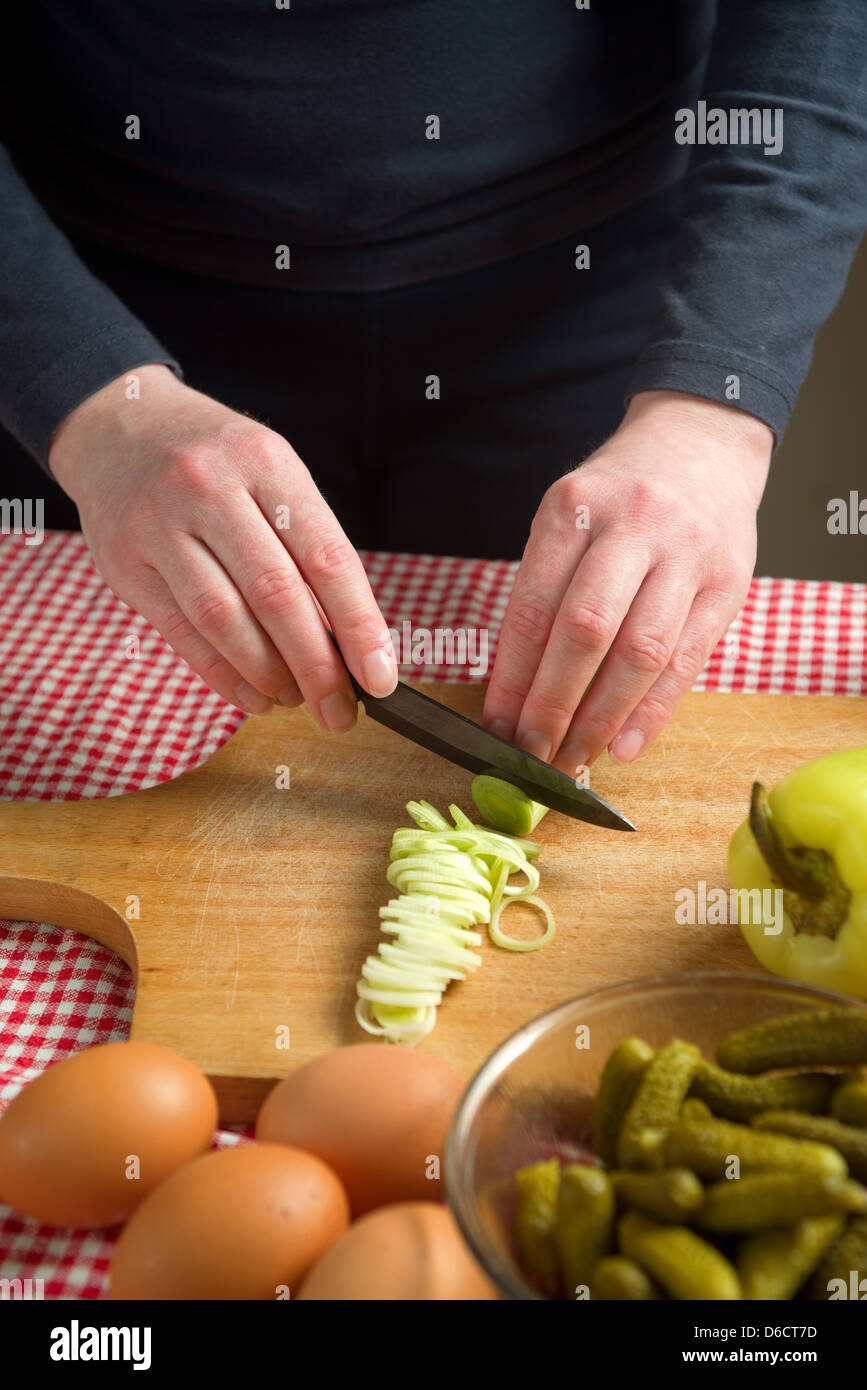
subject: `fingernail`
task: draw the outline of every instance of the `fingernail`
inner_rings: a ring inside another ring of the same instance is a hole
[[[286,689],[278,694],[277,700],[280,705],[289,708],[296,708],[302,700],[300,693],[296,686]]]
[[[522,734],[519,740],[519,746],[525,751],[543,761],[547,761],[552,751],[552,745],[548,737],[539,731],[530,730]]]
[[[631,729],[617,735],[612,741],[608,748],[609,756],[618,762],[626,764],[631,762],[638,756],[645,744],[645,735],[640,729]]]
[[[362,660],[363,685],[374,696],[380,698],[390,695],[396,688],[398,681],[398,671],[392,647],[388,651],[380,649],[367,653]]]
[[[238,704],[248,712],[254,714],[264,714],[272,708],[273,702],[270,698],[254,688],[249,683],[242,681],[235,689],[235,698]]]
[[[354,702],[344,691],[337,691],[324,698],[320,703],[319,709],[321,717],[328,728],[333,732],[344,732],[354,725],[356,717],[356,707]]]
[[[495,718],[485,725],[489,732],[510,742],[514,731],[514,726],[512,722],[503,718]]]

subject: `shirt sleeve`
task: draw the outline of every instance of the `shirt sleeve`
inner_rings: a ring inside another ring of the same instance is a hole
[[[674,389],[735,406],[765,420],[780,440],[810,363],[814,335],[837,303],[867,218],[867,0],[721,0],[701,100],[695,109],[694,144],[684,190],[679,230],[663,282],[658,313],[631,375],[628,396],[650,389]],[[755,118],[730,117],[730,112],[766,112],[760,143],[733,143],[731,138],[756,133]],[[672,138],[690,132],[687,117],[678,112],[672,123]],[[730,143],[712,143],[725,130]]]
[[[179,364],[113,293],[86,268],[70,242],[52,222],[17,171],[5,148],[0,147],[0,423],[48,470],[47,455],[54,430],[75,407],[114,378],[145,363],[164,363],[181,375]]]

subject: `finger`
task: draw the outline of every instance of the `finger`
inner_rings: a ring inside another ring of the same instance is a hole
[[[347,665],[360,684],[373,695],[381,698],[394,692],[398,681],[398,670],[392,640],[359,556],[305,469],[292,477],[293,501],[287,530],[271,531],[277,543],[288,552],[327,616]],[[262,477],[254,486],[254,497],[266,522],[286,500],[278,497],[273,474]],[[331,647],[331,655],[339,662]]]
[[[542,660],[520,714],[515,742],[546,762],[561,745],[583,696],[615,639],[648,570],[650,559],[645,545],[629,540],[612,528],[603,532],[587,551],[575,573],[555,619]]]
[[[206,545],[200,547],[230,579],[239,604],[249,619],[244,626],[238,613],[218,613],[220,632],[214,633],[206,627],[204,634],[235,661],[236,644],[251,642],[254,628],[287,675],[290,672],[317,720],[332,732],[344,732],[354,725],[358,711],[350,680],[326,632],[303,577],[253,498],[246,492],[237,497],[232,514],[232,526],[221,526],[208,518],[200,531]],[[199,606],[206,609],[201,615],[208,624],[212,621],[207,605],[199,605],[191,615],[199,627]]]
[[[697,596],[666,669],[628,717],[609,747],[609,755],[616,761],[627,763],[632,761],[651,744],[665,725],[682,698],[691,688],[706,664],[720,637],[739,610],[740,605],[733,604],[731,595],[705,589]]]
[[[558,611],[581,559],[590,544],[587,531],[564,532],[562,544],[557,544],[540,529],[531,531],[508,603],[499,638],[497,654],[485,699],[482,719],[485,726],[501,737],[512,740],[534,678],[538,670]]]
[[[272,706],[272,700],[249,684],[229,661],[207,641],[181,610],[167,585],[157,570],[150,566],[141,566],[130,575],[128,597],[122,596],[129,605],[142,614],[199,676],[226,701],[254,714],[266,713]]]
[[[152,545],[153,560],[181,611],[206,640],[234,667],[249,684],[270,698],[291,699],[298,688],[290,669],[250,610],[232,577],[202,540],[185,532],[173,531],[154,538]]]
[[[614,739],[624,722],[667,667],[690,612],[695,596],[695,584],[670,566],[653,570],[645,579],[592,685],[581,701],[554,762],[570,775],[575,775],[575,768],[588,766]]]

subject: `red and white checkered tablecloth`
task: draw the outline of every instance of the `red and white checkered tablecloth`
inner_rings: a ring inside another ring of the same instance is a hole
[[[80,534],[48,533],[39,547],[18,536],[0,537],[0,798],[69,799],[122,794],[168,780],[206,761],[245,717],[209,690],[142,618],[113,596],[99,578]],[[89,1045],[125,1038],[131,1021],[133,988],[129,969],[105,947],[68,931],[43,924],[0,922],[0,1109],[47,1065]],[[698,680],[696,689],[867,695],[867,585],[756,579],[743,610]],[[389,627],[477,629],[488,633],[487,672],[493,666],[497,636],[517,566],[511,563],[396,554],[361,553],[375,593]],[[42,1279],[45,1298],[98,1298],[103,1293],[113,1240],[104,1233],[59,1231],[17,1218],[0,1203],[0,1278]],[[481,669],[404,665],[402,675],[436,680],[484,680]],[[217,1143],[238,1143],[239,1135],[221,1130]]]

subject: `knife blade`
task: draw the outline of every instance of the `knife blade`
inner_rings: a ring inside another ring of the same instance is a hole
[[[498,776],[525,792],[531,799],[573,818],[605,828],[634,832],[635,825],[594,793],[556,769],[402,681],[390,696],[372,697],[347,671],[355,693],[370,718],[432,752],[474,773]],[[339,644],[331,633],[336,649],[340,652]]]

